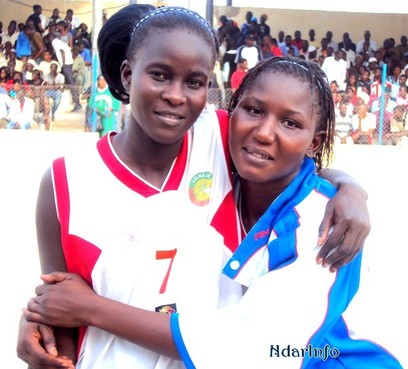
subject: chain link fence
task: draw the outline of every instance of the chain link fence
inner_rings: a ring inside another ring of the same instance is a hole
[[[18,84],[14,84],[4,88],[0,88],[0,128],[7,129],[55,130],[64,131],[95,131],[101,128],[91,121],[98,115],[93,115],[89,102],[89,94],[84,93],[82,87],[66,85],[62,88],[51,88],[47,86],[37,86]],[[336,122],[336,139],[338,143],[347,144],[367,144],[398,145],[408,143],[408,111],[407,107],[387,98],[382,102],[381,98],[370,103],[370,108],[361,106],[366,104],[337,109]],[[233,93],[231,89],[222,89],[210,88],[208,95],[208,103],[217,109],[227,109]],[[119,104],[119,108],[114,111],[115,129],[119,131],[125,128],[129,115],[128,105]],[[340,113],[345,110],[344,116]]]

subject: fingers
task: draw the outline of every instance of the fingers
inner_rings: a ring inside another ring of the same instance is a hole
[[[47,325],[45,325],[41,324],[40,326],[39,324],[39,331],[41,335],[43,344],[46,352],[53,356],[58,356],[57,346],[53,328]]]
[[[49,274],[44,274],[40,277],[43,282],[47,284],[53,284],[61,282],[68,278],[69,274],[68,273],[60,272],[53,272]]]
[[[18,358],[19,358],[28,364],[29,368],[38,369],[61,368],[65,368],[74,369],[75,367],[70,359],[62,357],[57,357],[46,352],[46,350],[42,345],[42,334],[44,333],[48,336],[51,334],[44,331],[48,327],[42,327],[39,324],[27,322],[24,316],[21,316],[16,350]]]

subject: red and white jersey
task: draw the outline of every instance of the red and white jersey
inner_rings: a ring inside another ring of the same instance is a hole
[[[69,272],[78,273],[89,282],[97,293],[124,303],[154,311],[169,313],[174,312],[205,311],[237,302],[241,296],[241,285],[221,274],[222,268],[238,244],[238,223],[229,171],[228,159],[225,154],[227,126],[222,128],[215,112],[205,110],[185,137],[181,151],[174,163],[162,188],[155,188],[133,172],[115,154],[111,142],[112,134],[103,137],[97,144],[97,148],[55,160],[53,167],[53,176],[58,216],[61,224],[63,248]],[[83,339],[77,369],[118,367],[129,368],[185,368],[181,361],[172,360],[93,327],[89,327]]]

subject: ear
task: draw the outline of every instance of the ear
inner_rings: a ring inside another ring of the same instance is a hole
[[[128,60],[124,60],[120,68],[121,81],[124,88],[127,93],[130,94],[131,83],[132,75],[132,71],[130,63]]]
[[[312,142],[307,150],[306,155],[307,157],[312,158],[316,155],[317,152],[322,148],[326,134],[326,132],[322,131],[315,133],[315,135]]]

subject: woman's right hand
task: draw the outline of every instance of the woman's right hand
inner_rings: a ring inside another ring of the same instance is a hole
[[[20,319],[18,339],[17,342],[17,356],[29,365],[29,368],[38,369],[63,368],[75,369],[75,366],[71,360],[63,356],[58,356],[53,328],[43,324],[28,322],[22,314]]]

